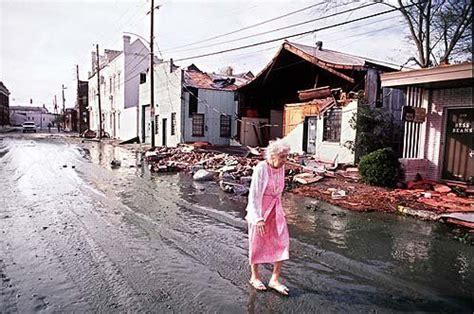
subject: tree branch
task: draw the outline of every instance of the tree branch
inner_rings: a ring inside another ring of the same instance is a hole
[[[456,44],[463,34],[466,28],[471,25],[472,21],[472,4],[469,4],[465,10],[463,12],[461,17],[461,21],[457,26],[452,38],[441,60],[442,61],[447,61],[452,51]],[[445,38],[446,44],[447,42],[447,38]],[[447,30],[446,33],[447,35]]]

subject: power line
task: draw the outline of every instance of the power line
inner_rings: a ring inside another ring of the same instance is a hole
[[[359,21],[364,20],[399,10],[399,8],[395,8],[380,12],[366,16],[358,18],[352,20],[326,26],[312,30],[277,38],[255,43],[238,47],[231,48],[219,51],[188,57],[176,59],[176,61],[182,61],[192,59],[196,59],[200,58],[219,54],[233,51],[257,46],[290,38],[306,34],[308,34],[349,24]],[[406,8],[411,7],[418,4],[412,4],[403,7]]]
[[[180,49],[176,50],[170,49],[167,51],[180,52],[187,51],[215,46],[223,44],[228,43],[234,42],[251,38],[279,31],[304,25],[313,22],[318,21],[332,17],[350,12],[351,13],[358,10],[371,6],[375,5],[377,3],[369,3],[362,6],[353,9],[349,9],[331,14],[326,16],[316,18],[302,22],[290,25],[259,33],[241,37],[238,38],[220,42],[192,48]]]
[[[243,31],[249,29],[266,24],[285,17],[304,11],[309,9],[326,3],[327,2],[323,1],[291,12],[270,19],[242,28],[223,34],[215,36],[205,39],[190,43],[178,46],[162,49],[163,52],[188,46],[196,44],[201,43],[220,38]]]

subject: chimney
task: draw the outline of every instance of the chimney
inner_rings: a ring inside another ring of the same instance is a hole
[[[173,72],[174,65],[173,58],[170,58],[170,73],[174,73]]]
[[[318,50],[322,50],[323,42],[321,41],[317,41],[315,45],[316,45],[316,49]]]
[[[123,35],[123,51],[124,53],[128,52],[128,51],[130,47],[130,45],[131,37],[127,35]]]

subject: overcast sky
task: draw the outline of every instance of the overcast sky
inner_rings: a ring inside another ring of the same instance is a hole
[[[0,0],[0,78],[11,92],[10,99],[12,105],[28,105],[30,97],[36,106],[44,104],[51,110],[54,94],[61,100],[61,83],[66,86],[66,107],[73,107],[75,103],[75,64],[79,65],[81,79],[86,80],[91,67],[90,54],[97,42],[103,52],[103,48],[121,50],[123,32],[131,32],[149,38],[149,14],[150,0],[64,0],[60,1],[28,0]],[[226,0],[213,1],[195,0],[155,0],[155,4],[163,4],[155,15],[155,29],[156,43],[165,59],[178,59],[290,35],[350,20],[390,9],[381,4],[309,23],[301,26],[229,43],[217,44],[224,41],[240,38],[362,6],[371,1],[325,1],[321,0],[305,1],[248,1]],[[414,51],[407,39],[407,33],[399,13],[396,12],[288,40],[313,46],[316,41],[323,41],[323,48],[335,50],[399,64],[403,64]],[[184,66],[194,63],[203,70],[213,72],[231,64],[237,73],[250,70],[257,73],[269,62],[282,42],[275,42],[269,44],[204,58],[182,61],[177,64]],[[193,45],[188,44],[249,26],[309,6],[313,4],[319,5],[299,13],[256,27],[211,41]],[[188,45],[183,48],[169,49],[183,45]]]

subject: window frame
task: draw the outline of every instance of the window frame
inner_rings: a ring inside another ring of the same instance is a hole
[[[232,125],[232,119],[230,115],[225,114],[221,114],[220,117],[220,137],[223,138],[229,138],[231,137]]]
[[[172,136],[176,135],[176,113],[174,112],[172,113],[171,114],[171,129],[170,131]]]
[[[192,119],[192,136],[195,137],[204,137],[205,135],[205,115],[196,113],[197,114],[193,114]],[[197,125],[196,120],[198,117],[202,119],[202,124],[201,126]],[[200,131],[201,132],[196,132],[196,131]],[[200,129],[197,128],[200,127]]]
[[[342,119],[342,107],[332,107],[325,112],[323,116],[323,142],[335,143],[339,143],[341,139]]]
[[[154,117],[155,121],[154,122],[154,126],[155,130],[152,130],[156,133],[154,134],[157,135],[159,134],[159,115],[155,115]]]

